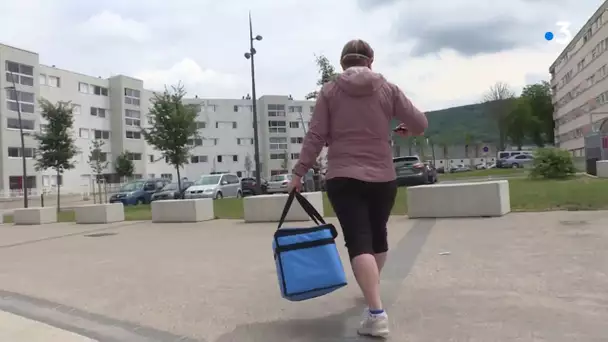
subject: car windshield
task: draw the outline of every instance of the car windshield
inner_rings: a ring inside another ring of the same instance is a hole
[[[166,185],[162,188],[162,191],[166,191],[177,190],[178,188],[178,184],[176,183],[170,183]]]
[[[145,182],[143,181],[138,181],[134,182],[128,183],[124,185],[120,188],[121,193],[122,192],[130,192],[142,189]]]
[[[283,181],[287,179],[289,179],[288,175],[274,175],[273,177],[272,175],[270,181],[275,181],[273,182],[279,181]]]
[[[218,184],[221,178],[222,177],[218,175],[215,175],[211,176],[203,176],[198,180],[195,183],[195,185],[214,185]]]
[[[400,158],[395,158],[394,157],[393,162],[396,167],[407,166],[420,162],[420,159],[417,157],[398,157]]]

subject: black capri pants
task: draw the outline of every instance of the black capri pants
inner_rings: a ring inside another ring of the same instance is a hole
[[[328,197],[339,221],[343,232],[350,259],[362,254],[376,254],[388,251],[387,230],[387,223],[394,204],[397,191],[396,181],[384,182],[368,182],[350,178],[333,178],[326,181],[326,186]]]

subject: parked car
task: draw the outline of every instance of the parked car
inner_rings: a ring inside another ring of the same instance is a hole
[[[151,201],[159,200],[176,199],[182,198],[183,193],[194,183],[190,181],[182,181],[180,190],[177,182],[167,184],[160,190],[152,195]]]
[[[504,158],[501,162],[501,167],[504,168],[522,168],[526,165],[530,165],[534,162],[534,157],[532,155],[526,154],[520,154],[522,155],[518,155],[505,159]]]
[[[185,199],[204,198],[209,198],[218,199],[230,197],[242,197],[243,191],[242,193],[241,183],[238,177],[234,174],[227,173],[225,174],[217,174],[203,175],[191,186],[185,191]]]
[[[118,193],[111,196],[109,202],[112,203],[116,203],[120,202],[124,205],[150,204],[153,194],[165,187],[171,181],[168,179],[163,179],[139,180],[127,183],[120,188]]]
[[[241,184],[243,195],[249,195],[247,194],[256,195],[256,179],[251,177],[241,178]],[[263,194],[267,192],[268,182],[262,178],[261,179],[261,184],[260,189],[261,187],[261,193]]]
[[[397,182],[399,186],[408,185],[416,185],[435,183],[438,177],[434,168],[430,169],[429,166],[424,164],[418,156],[406,156],[402,157],[393,158],[393,162],[397,177]]]
[[[267,193],[271,194],[274,193],[288,193],[288,185],[292,178],[292,174],[282,174],[280,175],[273,175],[268,182],[267,187]],[[304,184],[304,179],[302,179],[302,183]]]
[[[451,167],[450,169],[450,173],[455,173],[466,172],[471,171],[471,167],[467,165],[462,164],[458,164],[456,165]]]
[[[493,163],[480,163],[475,166],[475,169],[480,170],[490,169],[495,167],[495,164]]]

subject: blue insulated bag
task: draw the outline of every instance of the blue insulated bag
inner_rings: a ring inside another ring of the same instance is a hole
[[[273,249],[279,284],[283,298],[292,301],[301,301],[318,297],[327,294],[347,285],[345,272],[334,240],[338,235],[336,228],[331,224],[327,224],[315,208],[298,192],[292,191],[289,195],[279,222],[278,228],[274,235]],[[318,226],[307,228],[281,228],[295,197],[306,212]]]

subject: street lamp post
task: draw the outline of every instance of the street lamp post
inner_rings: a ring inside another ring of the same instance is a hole
[[[24,197],[24,208],[28,208],[28,191],[27,172],[25,152],[25,148],[23,128],[22,121],[21,109],[20,104],[19,93],[17,89],[15,80],[15,76],[11,71],[12,86],[5,89],[12,89],[15,98],[17,109],[18,117],[21,148],[22,168],[22,189]]]
[[[254,56],[256,51],[253,45],[254,40],[260,41],[264,38],[257,34],[254,38],[252,26],[251,13],[249,13],[249,31],[250,47],[249,51],[244,54],[245,58],[249,59],[251,64],[252,99],[253,124],[254,132],[254,155],[256,174],[256,192],[261,194],[261,179],[260,174],[261,170],[260,161],[259,149],[258,126],[257,108],[256,103],[257,99],[256,94]]]

